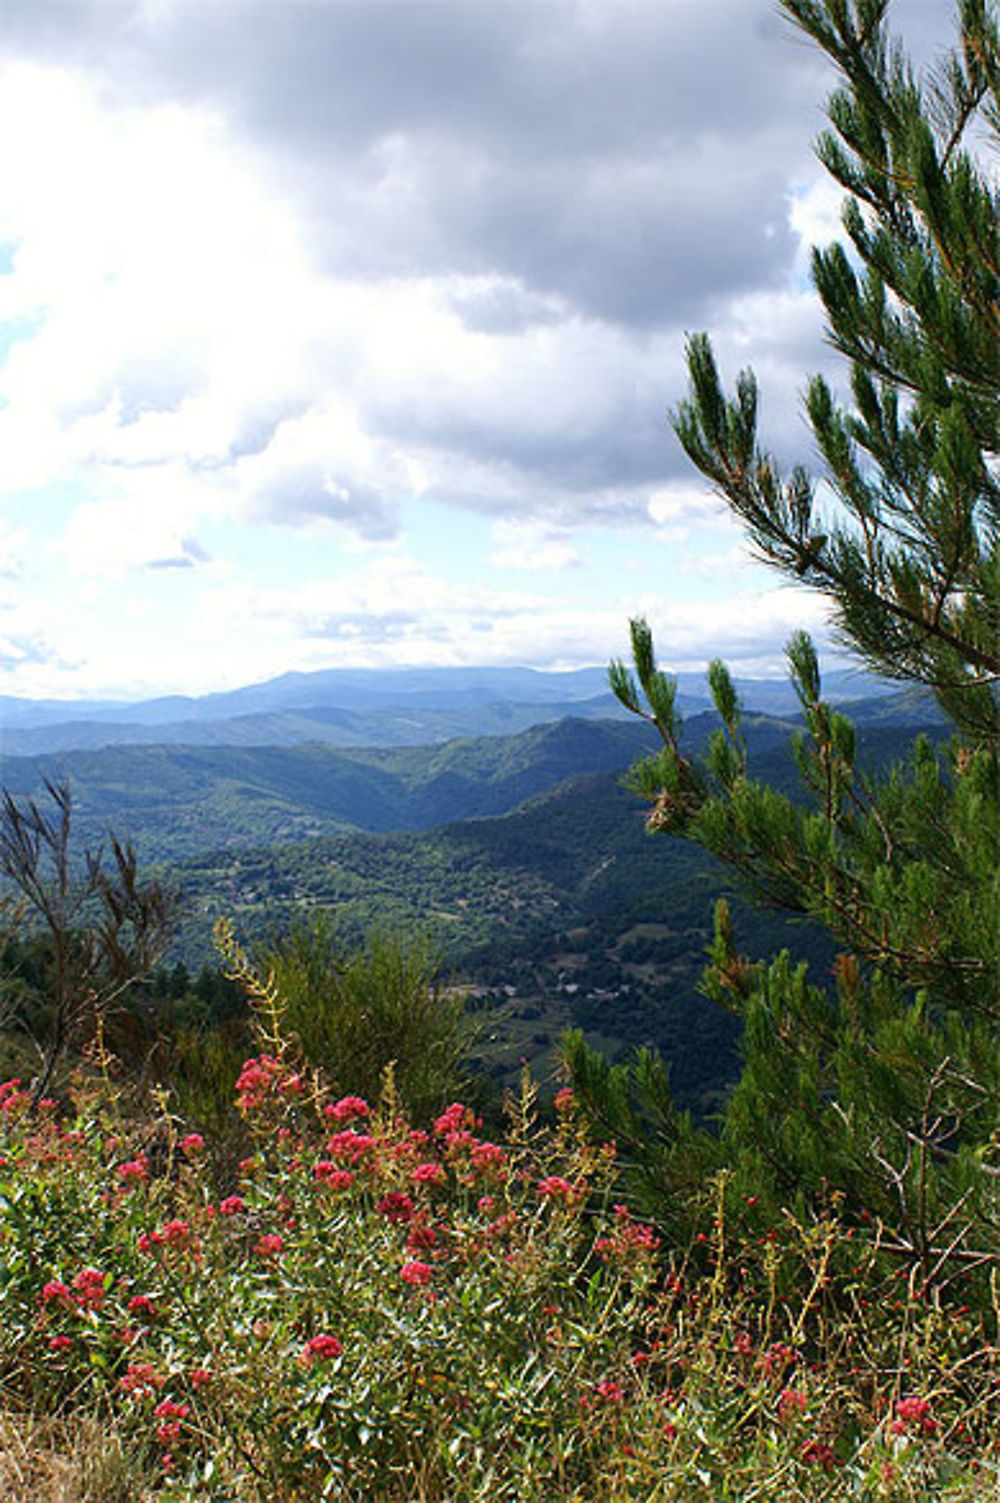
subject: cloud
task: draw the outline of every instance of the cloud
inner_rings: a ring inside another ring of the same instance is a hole
[[[126,489],[77,506],[63,532],[52,546],[65,558],[71,576],[104,580],[117,578],[137,570],[186,570],[206,567],[210,556],[192,528],[199,511],[190,473],[179,467],[172,471],[152,470],[133,477]]]
[[[602,661],[634,606],[609,574],[588,573],[593,528],[678,547],[697,578],[709,533],[726,542],[731,532],[671,436],[667,414],[684,394],[683,334],[710,327],[727,386],[750,363],[761,381],[763,439],[783,463],[811,457],[799,396],[808,371],[831,368],[816,301],[804,282],[806,240],[832,231],[834,203],[810,154],[831,74],[757,0],[551,0],[499,5],[487,0],[7,0],[0,63],[0,133],[17,145],[0,162],[0,493],[27,517],[24,540],[0,531],[0,573],[15,574],[20,554],[46,559],[45,588],[25,585],[24,618],[76,656],[75,618],[87,607],[87,674],[137,684],[154,658],[164,676],[276,672],[349,651],[361,660]],[[426,516],[463,510],[488,519],[490,539],[460,585],[408,563],[406,521],[426,504]],[[741,604],[732,621],[716,604],[663,618],[681,651],[697,655],[699,628],[751,655],[739,611],[765,629],[764,656],[774,648],[779,623]],[[941,22],[939,0],[898,0],[900,21],[914,21],[926,55]],[[270,592],[267,554],[298,546],[302,588]],[[120,603],[132,576],[128,634],[98,626],[97,591]],[[494,569],[530,570],[533,593],[495,589]],[[315,582],[314,544],[337,584]],[[170,599],[182,624],[161,642]],[[582,578],[592,582],[590,602],[571,594]]]
[[[491,563],[498,567],[534,571],[560,571],[579,563],[579,554],[565,534],[541,521],[531,520],[501,519],[493,524],[493,536],[496,546],[490,556]]]
[[[0,579],[15,580],[21,576],[23,565],[23,556],[26,544],[27,536],[23,528],[16,529],[4,518],[0,516]]]

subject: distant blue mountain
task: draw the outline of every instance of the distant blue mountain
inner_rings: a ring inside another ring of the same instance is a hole
[[[28,700],[0,696],[0,750],[6,755],[34,755],[123,744],[254,745],[293,745],[315,740],[342,746],[395,746],[442,742],[457,736],[515,734],[528,726],[570,715],[586,718],[617,716],[618,706],[608,691],[605,668],[550,672],[524,668],[331,669],[310,673],[289,673],[262,683],[198,697],[170,696],[137,702]],[[748,679],[736,681],[749,710],[785,716],[799,709],[790,686],[785,679]],[[838,670],[826,676],[825,692],[835,703],[893,694],[895,687],[858,670]],[[678,676],[680,708],[689,715],[708,707],[710,701],[704,674],[684,673]]]

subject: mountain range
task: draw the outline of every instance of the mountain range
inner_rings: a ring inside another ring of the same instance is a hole
[[[431,668],[427,669],[337,670],[287,674],[269,681],[199,697],[173,696],[136,702],[31,700],[0,696],[0,755],[25,756],[126,744],[228,746],[294,745],[312,741],[352,747],[422,745],[464,736],[513,734],[536,724],[572,716],[591,719],[624,715],[608,688],[605,670],[598,667],[551,673],[519,668]],[[894,686],[857,670],[838,670],[826,675],[824,689],[832,703],[848,703],[896,695]],[[798,711],[794,693],[785,679],[749,679],[736,681],[746,704],[757,712],[785,715]],[[711,707],[704,674],[678,674],[679,708],[691,715]]]

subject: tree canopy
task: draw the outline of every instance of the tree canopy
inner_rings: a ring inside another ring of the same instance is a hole
[[[742,522],[758,556],[785,575],[828,596],[842,643],[883,675],[931,689],[955,729],[943,753],[919,737],[908,762],[879,777],[866,770],[853,724],[824,701],[817,651],[806,633],[795,633],[787,651],[804,727],[795,744],[802,794],[791,798],[753,779],[740,723],[741,706],[724,664],[708,671],[720,725],[704,761],[686,754],[674,680],[659,668],[648,623],[632,621],[632,664],[613,663],[609,680],[620,702],[659,730],[663,751],[633,769],[633,786],[650,801],[649,829],[693,839],[735,868],[762,900],[823,921],[841,949],[831,977],[812,978],[786,951],[767,967],[741,958],[725,905],[720,905],[705,992],[744,1017],[744,1070],[711,1145],[671,1112],[665,1078],[647,1058],[617,1072],[602,1068],[577,1038],[567,1047],[577,1080],[595,1112],[632,1145],[640,1188],[668,1221],[708,1161],[727,1168],[747,1201],[815,1207],[832,1195],[872,1226],[929,1290],[987,1266],[1000,1248],[1000,963],[1000,694],[1000,239],[995,182],[983,161],[1000,137],[1000,58],[995,11],[983,0],[960,0],[956,45],[923,80],[889,33],[890,0],[783,0],[782,10],[836,63],[840,77],[817,154],[844,192],[844,242],[813,252],[813,274],[833,347],[846,359],[849,395],[839,399],[823,377],[811,379],[804,399],[822,470],[783,469],[758,443],[758,391],[751,371],[740,373],[733,397],[725,393],[708,336],[688,340],[690,391],[672,419],[680,444]]]

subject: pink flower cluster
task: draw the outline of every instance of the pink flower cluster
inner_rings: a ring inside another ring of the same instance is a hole
[[[237,1105],[242,1112],[248,1113],[260,1110],[268,1101],[280,1095],[285,1097],[301,1095],[305,1088],[305,1083],[300,1075],[288,1072],[280,1060],[266,1052],[245,1061],[236,1083]]]
[[[537,1185],[537,1194],[542,1198],[570,1205],[579,1198],[579,1191],[577,1187],[563,1177],[555,1175],[549,1175],[540,1180]]]
[[[367,1134],[360,1134],[349,1128],[331,1136],[326,1145],[326,1152],[332,1159],[345,1159],[351,1162],[356,1162],[373,1152],[376,1146],[375,1138]]]
[[[324,1108],[324,1115],[338,1122],[368,1118],[371,1110],[368,1104],[363,1098],[356,1096],[345,1096],[336,1102],[327,1104]]]
[[[137,1247],[140,1252],[151,1253],[158,1248],[191,1251],[196,1257],[200,1255],[200,1245],[198,1239],[193,1233],[189,1221],[177,1218],[169,1219],[159,1230],[141,1233],[137,1241]]]
[[[938,1428],[938,1423],[933,1413],[930,1401],[924,1397],[911,1396],[902,1398],[896,1405],[896,1418],[889,1426],[890,1433],[897,1434],[913,1433],[928,1436],[934,1434]]]
[[[320,1159],[314,1167],[314,1177],[316,1181],[325,1184],[330,1188],[336,1190],[343,1190],[348,1189],[354,1184],[355,1176],[352,1171],[340,1167],[331,1159]]]
[[[616,1219],[613,1235],[596,1239],[594,1246],[595,1252],[607,1261],[613,1261],[628,1265],[644,1255],[656,1253],[660,1246],[660,1239],[650,1226],[632,1220],[631,1212],[623,1205],[616,1205],[614,1209]]]
[[[420,1261],[412,1261],[403,1265],[400,1271],[400,1276],[403,1281],[412,1286],[419,1287],[426,1286],[430,1282],[432,1275],[432,1268],[427,1264]]]
[[[28,1092],[22,1091],[20,1077],[6,1081],[0,1084],[0,1115],[7,1116],[13,1115],[18,1109],[27,1106],[29,1099]]]
[[[328,1334],[316,1334],[305,1343],[298,1358],[303,1365],[310,1366],[316,1361],[323,1361],[332,1360],[342,1355],[342,1344],[336,1337]]]

